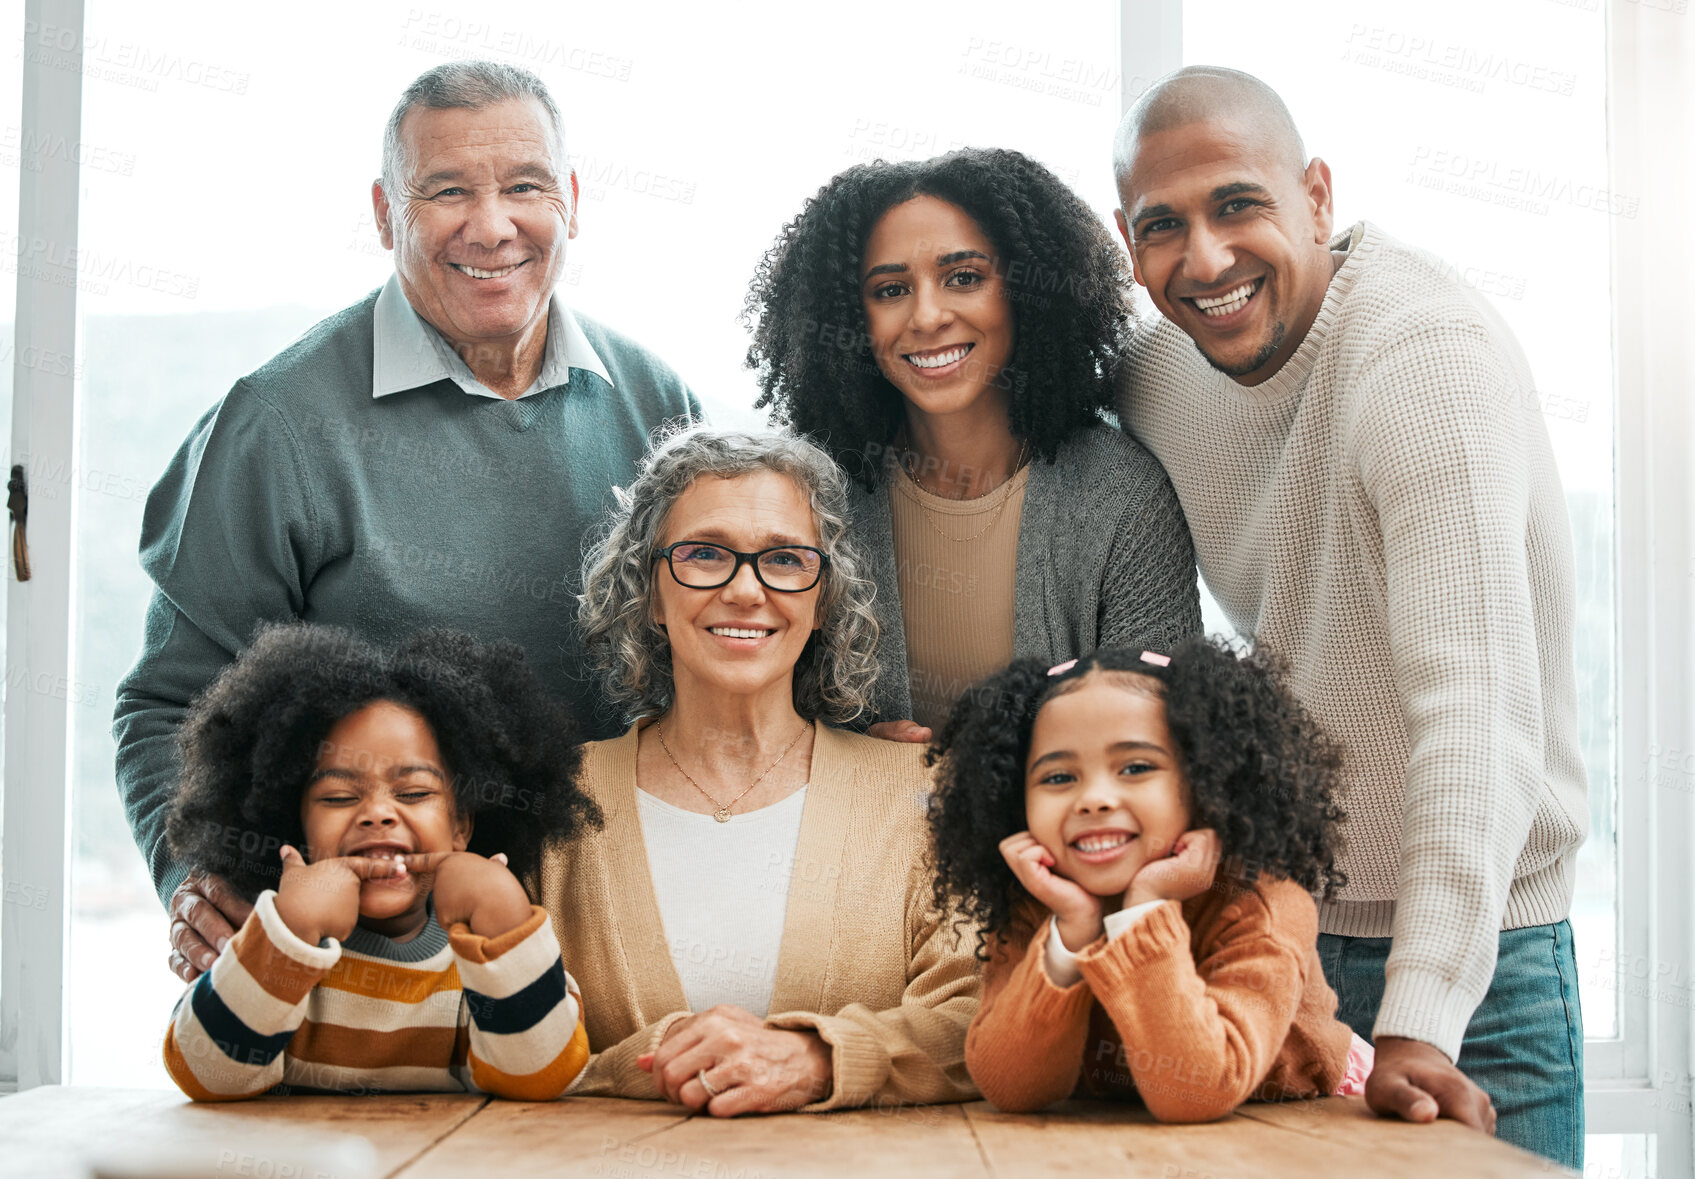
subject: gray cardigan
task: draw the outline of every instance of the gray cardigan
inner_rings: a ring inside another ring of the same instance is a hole
[[[1138,642],[1163,650],[1177,639],[1199,634],[1202,627],[1193,544],[1181,507],[1165,471],[1152,454],[1127,435],[1104,424],[1084,430],[1062,444],[1053,464],[1037,459],[1031,463],[1023,505],[1016,561],[1013,648],[1015,657],[1035,656],[1055,663],[1085,654],[1099,646]],[[874,608],[880,627],[874,721],[911,718],[908,657],[895,556],[887,475],[872,492],[854,483],[850,502],[854,540],[865,555],[877,590]]]

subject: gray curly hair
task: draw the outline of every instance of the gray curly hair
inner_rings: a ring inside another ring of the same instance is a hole
[[[788,477],[807,492],[822,550],[830,557],[818,603],[819,628],[796,664],[793,692],[795,709],[806,719],[846,725],[867,714],[875,675],[878,626],[871,608],[875,587],[866,575],[865,561],[848,539],[847,485],[840,469],[823,450],[795,435],[685,425],[658,436],[628,491],[617,494],[618,504],[602,535],[585,556],[578,616],[589,660],[603,676],[606,695],[633,720],[659,716],[672,706],[675,691],[666,632],[653,620],[656,550],[662,547],[666,522],[674,502],[701,476],[735,478],[768,469]]]

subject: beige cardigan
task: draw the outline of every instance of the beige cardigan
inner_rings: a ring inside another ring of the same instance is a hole
[[[814,1029],[832,1048],[833,1090],[807,1111],[875,1104],[971,1101],[978,1095],[964,1064],[964,1036],[978,1008],[980,977],[973,936],[957,936],[932,912],[931,879],[922,864],[928,836],[923,811],[930,787],[920,746],[883,741],[818,724],[767,1027]],[[583,786],[605,812],[605,828],[549,851],[541,869],[539,898],[553,916],[564,961],[581,988],[592,1059],[572,1093],[654,1099],[663,1097],[652,1076],[636,1067],[637,1056],[653,1050],[673,1023],[690,1013],[663,932],[637,809],[636,780],[637,726],[620,737],[584,746]]]

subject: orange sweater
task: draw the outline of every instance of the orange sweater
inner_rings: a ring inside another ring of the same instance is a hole
[[[969,1028],[965,1053],[970,1074],[986,1098],[1006,1112],[1032,1111],[1069,1096],[1118,1098],[1136,1094],[1161,1121],[1186,1122],[1220,1119],[1249,1098],[1306,1097],[1334,1093],[1345,1072],[1352,1033],[1334,1017],[1338,1001],[1323,976],[1316,950],[1317,909],[1309,893],[1290,881],[1262,879],[1249,889],[1218,886],[1184,903],[1163,902],[1117,938],[1097,940],[1077,957],[1084,981],[1062,989],[1049,978],[1044,963],[1050,917],[1034,903],[1017,913],[1005,934],[991,940],[980,1010]]]

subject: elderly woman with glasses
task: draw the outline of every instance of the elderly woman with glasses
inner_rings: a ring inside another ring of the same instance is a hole
[[[620,502],[610,528],[586,559],[579,620],[609,697],[633,722],[622,736],[585,747],[583,785],[605,814],[603,829],[552,851],[539,880],[570,968],[583,987],[592,1060],[574,1093],[660,1098],[715,1115],[970,1099],[976,1095],[963,1063],[964,1036],[979,1003],[974,946],[935,912],[924,857],[928,779],[920,747],[881,741],[840,728],[865,714],[876,668],[877,627],[861,559],[846,542],[846,487],[833,460],[804,439],[693,427],[661,440]]]

